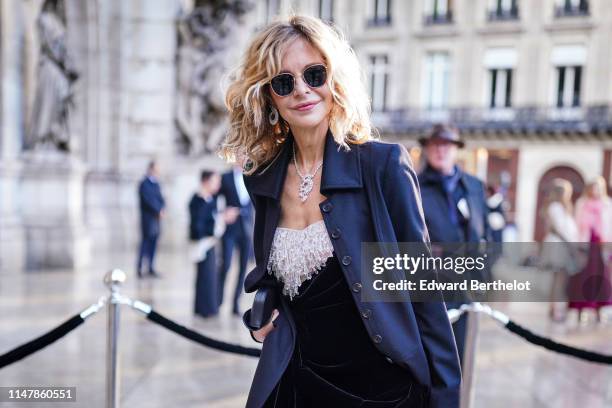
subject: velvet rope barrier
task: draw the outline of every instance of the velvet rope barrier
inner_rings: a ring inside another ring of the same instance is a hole
[[[183,337],[207,347],[209,347],[217,350],[246,356],[259,357],[261,353],[261,349],[246,347],[229,343],[214,339],[194,331],[167,318],[153,310],[151,310],[147,315],[147,319]]]
[[[570,356],[591,362],[608,365],[612,365],[612,355],[586,350],[557,342],[549,338],[536,334],[511,320],[508,316],[486,305],[476,302],[468,304],[464,304],[458,309],[452,309],[448,310],[448,315],[451,322],[458,320],[461,315],[467,312],[473,312],[486,314],[501,323],[504,328],[521,337],[530,343],[561,354]]]
[[[0,356],[0,369],[1,369],[22,359],[44,348],[53,343],[78,327],[90,316],[98,312],[106,304],[106,298],[102,297],[97,303],[93,304],[79,314],[73,316],[62,323],[58,326],[44,334],[1,355]]]
[[[75,315],[50,331],[0,356],[0,369],[24,358],[46,347],[64,336],[81,325],[84,321],[80,315]]]

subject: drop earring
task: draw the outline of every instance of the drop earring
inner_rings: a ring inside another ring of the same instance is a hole
[[[271,110],[271,111],[268,118],[269,120],[270,125],[273,127],[273,131],[275,135],[280,135],[282,132],[279,119],[280,118],[278,110],[273,106],[272,105]]]
[[[270,125],[274,126],[277,124],[278,124],[279,119],[279,115],[278,111],[275,107],[271,107],[271,111],[269,115],[269,121]]]

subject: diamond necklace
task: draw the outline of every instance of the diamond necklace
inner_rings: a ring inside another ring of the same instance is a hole
[[[295,143],[292,145],[293,149],[293,160],[297,173],[301,180],[298,193],[301,200],[303,203],[307,199],[313,187],[313,181],[314,177],[319,169],[322,165],[324,161],[321,161],[312,174],[302,175],[299,169],[296,160]]]

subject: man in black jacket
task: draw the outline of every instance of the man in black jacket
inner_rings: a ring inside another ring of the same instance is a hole
[[[165,203],[158,180],[159,172],[157,165],[155,161],[151,161],[148,166],[147,173],[139,185],[139,199],[141,226],[141,240],[137,264],[137,273],[139,278],[143,277],[142,265],[145,258],[148,262],[148,272],[151,277],[160,277],[154,267],[154,259],[158,240],[160,233],[160,220],[163,216],[164,212]]]
[[[420,139],[426,161],[425,167],[419,175],[419,181],[426,223],[432,244],[439,243],[477,243],[489,240],[489,228],[487,222],[487,206],[484,185],[479,179],[464,172],[456,165],[458,149],[464,147],[464,142],[460,139],[458,130],[453,126],[439,124],[434,126],[428,136]],[[459,354],[462,364],[467,321],[464,314],[453,326]],[[461,303],[447,302],[447,309],[459,307]]]

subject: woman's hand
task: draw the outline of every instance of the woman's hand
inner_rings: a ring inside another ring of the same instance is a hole
[[[264,326],[258,330],[252,332],[254,338],[258,341],[263,343],[263,342],[265,338],[275,327],[273,321],[278,317],[279,313],[277,309],[272,310],[272,316],[269,322]]]

